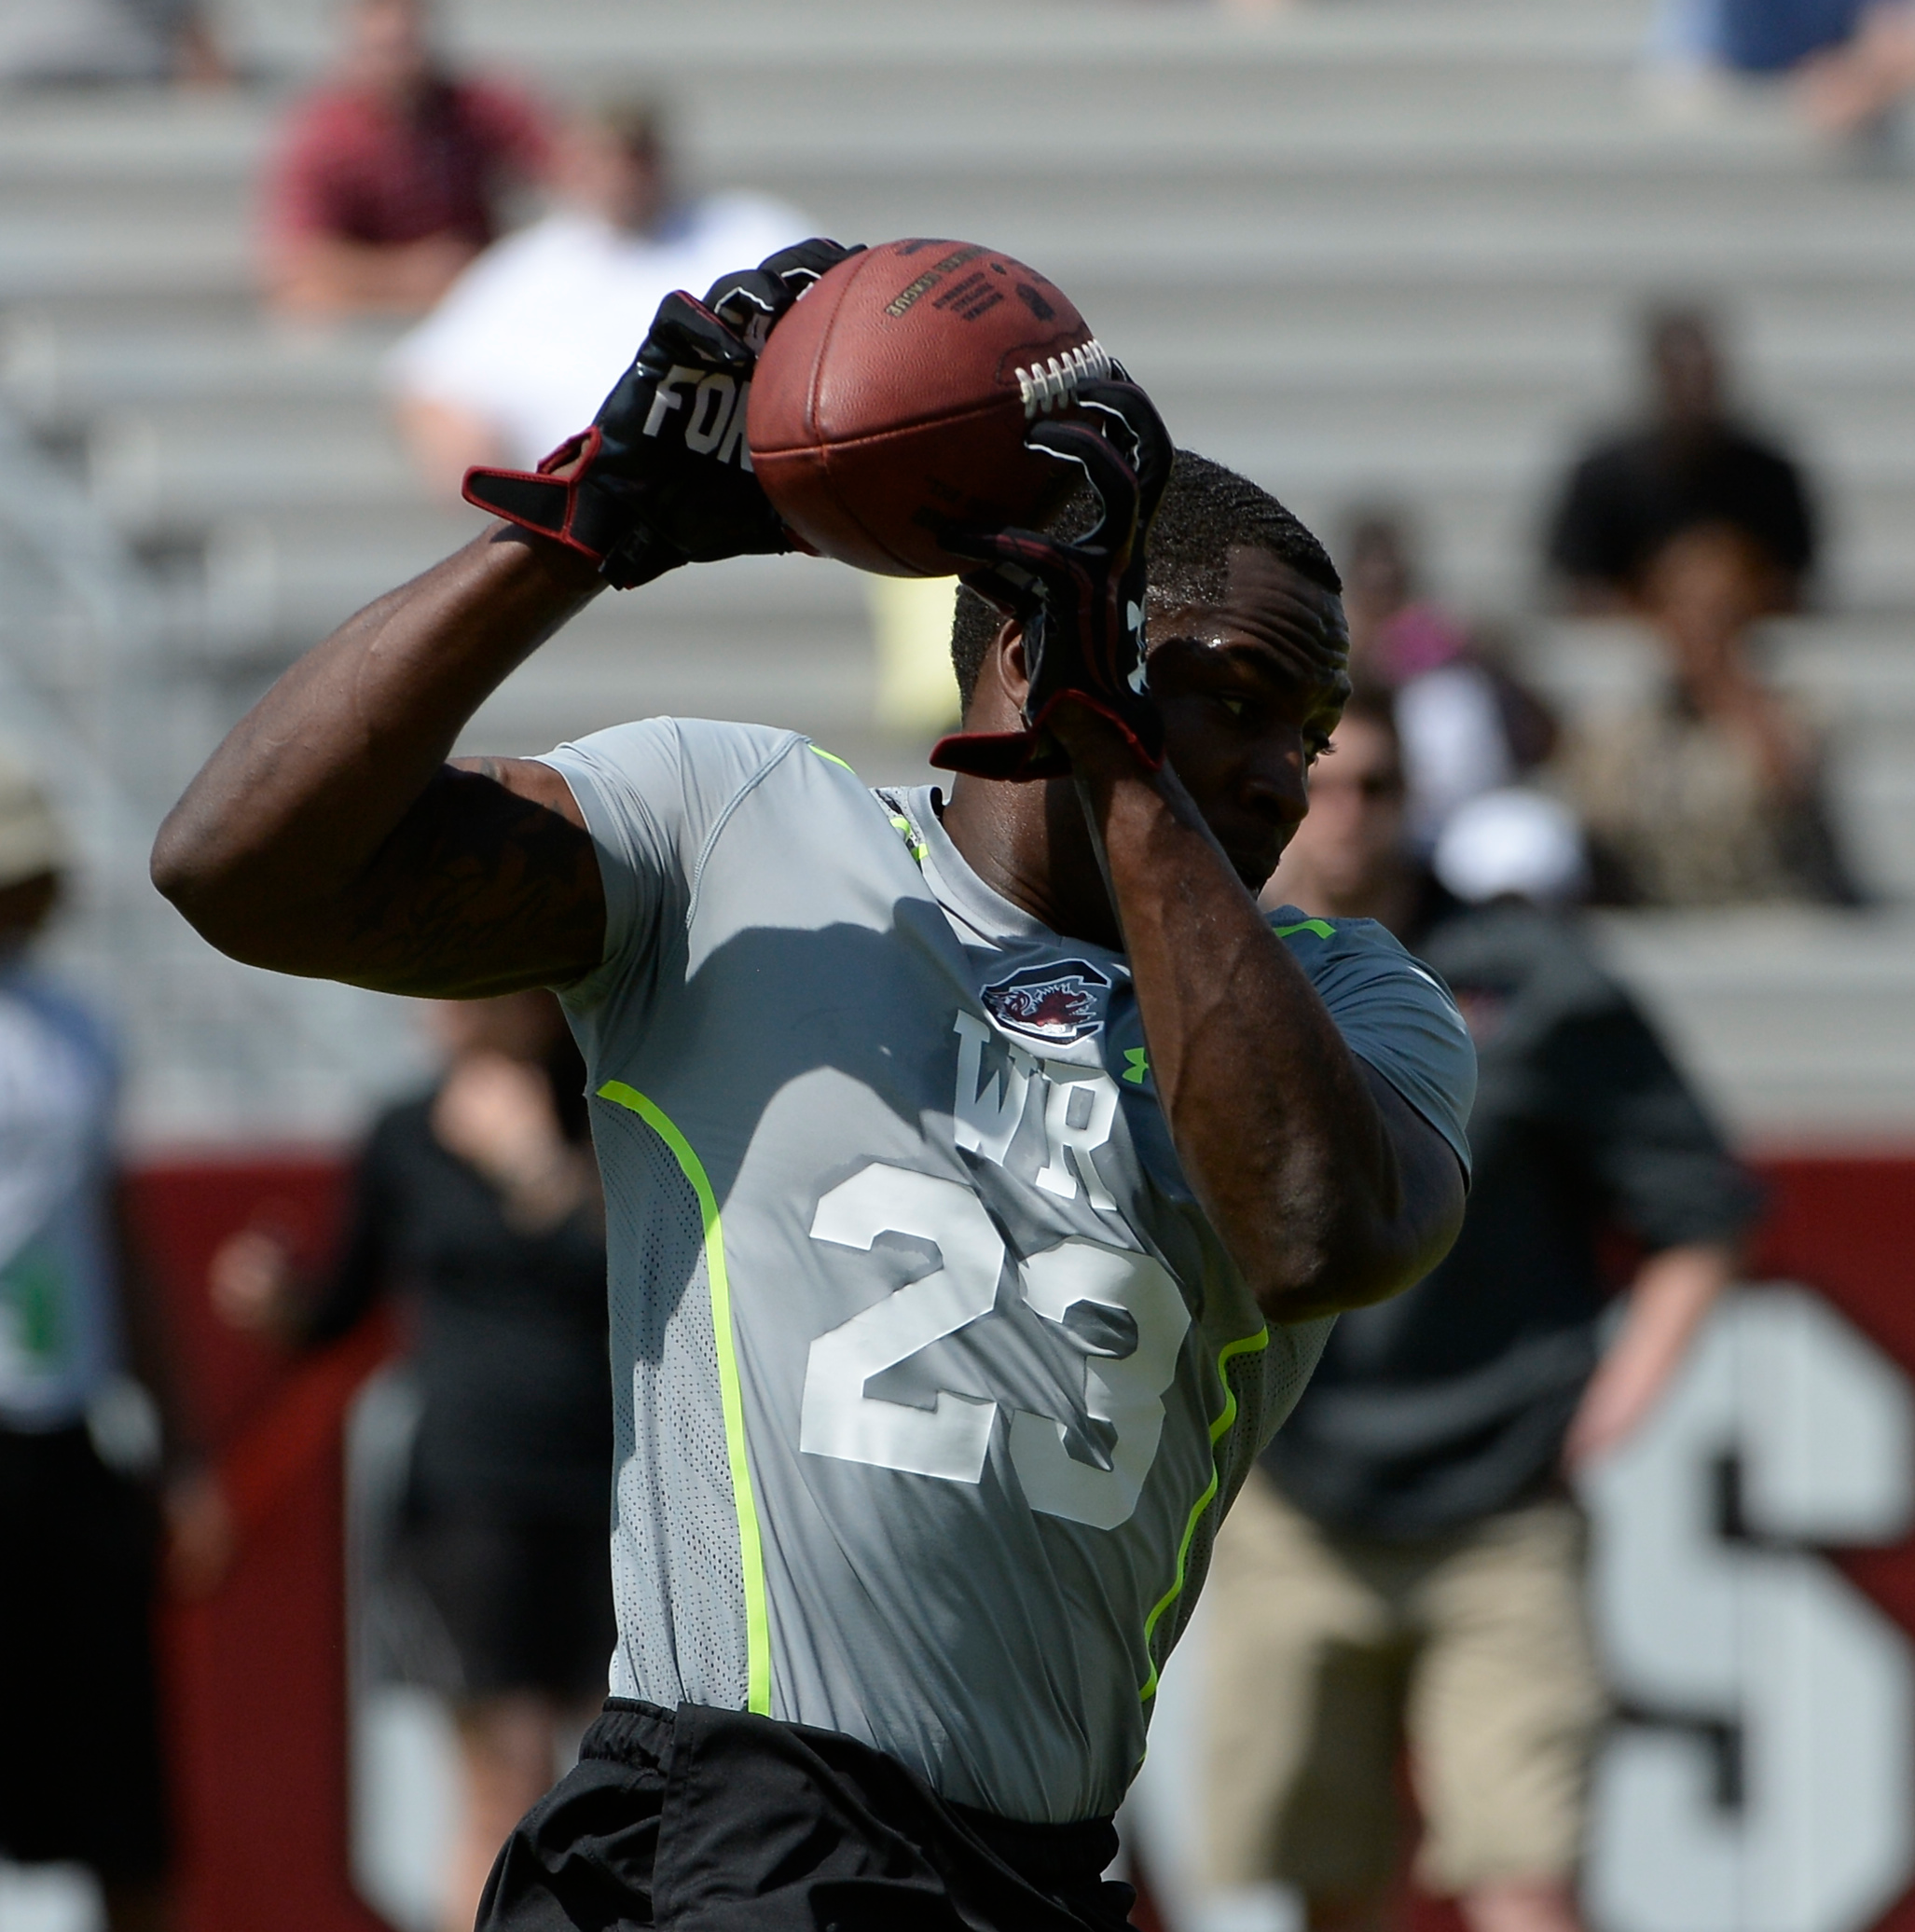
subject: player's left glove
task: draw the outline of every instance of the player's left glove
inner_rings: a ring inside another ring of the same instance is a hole
[[[961,580],[1022,623],[1029,678],[1022,731],[958,734],[943,738],[930,753],[933,766],[981,777],[1021,781],[1069,775],[1071,762],[1048,724],[1062,705],[1083,705],[1115,724],[1145,768],[1154,771],[1162,762],[1164,729],[1148,690],[1144,637],[1148,538],[1174,459],[1174,447],[1157,410],[1141,389],[1122,380],[1081,385],[1076,401],[1092,421],[1045,420],[1029,431],[1026,446],[1081,467],[1101,509],[1097,523],[1085,534],[1068,541],[1028,531],[949,530],[940,534],[945,548],[984,564]]]
[[[467,472],[462,489],[466,501],[589,557],[613,587],[634,587],[684,563],[797,548],[752,473],[746,431],[751,374],[770,330],[811,283],[857,249],[818,238],[777,253],[752,269],[722,277],[700,302],[682,291],[666,297],[630,367],[604,402],[591,426],[553,451],[530,473],[479,466]]]

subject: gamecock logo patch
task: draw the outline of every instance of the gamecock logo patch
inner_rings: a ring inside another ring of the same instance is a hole
[[[982,999],[986,1009],[1002,1028],[1049,1044],[1069,1043],[1101,1029],[1103,997],[1112,982],[1089,961],[1070,959],[1025,968],[983,988]]]

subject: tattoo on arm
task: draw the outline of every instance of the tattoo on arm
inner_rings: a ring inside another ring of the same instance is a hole
[[[604,906],[597,857],[589,835],[558,810],[507,787],[503,760],[484,759],[442,768],[369,863],[361,878],[343,946],[351,967],[342,977],[394,993],[446,997],[478,997],[536,986],[563,986],[594,970],[603,955]]]

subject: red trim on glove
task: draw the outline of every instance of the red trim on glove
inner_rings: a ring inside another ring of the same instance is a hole
[[[602,445],[602,433],[596,424],[565,441],[542,460],[534,473],[482,465],[468,468],[462,484],[462,497],[471,504],[520,527],[561,544],[596,563],[602,563],[606,553],[580,540],[574,532],[579,503],[576,482],[588,472]]]
[[[1147,748],[1127,721],[1096,696],[1074,688],[1056,692],[1028,727],[1006,733],[962,732],[943,737],[932,748],[929,761],[933,767],[1001,781],[1025,782],[1071,775],[1073,768],[1067,752],[1043,727],[1059,706],[1069,701],[1088,709],[1116,726],[1140,766],[1152,775],[1162,767],[1163,755]]]

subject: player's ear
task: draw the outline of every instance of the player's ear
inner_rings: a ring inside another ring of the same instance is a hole
[[[1029,683],[1021,622],[1013,616],[1002,621],[983,656],[973,687],[963,712],[963,725],[970,731],[1005,731],[1017,729]]]
[[[994,669],[999,683],[1014,711],[1021,712],[1029,686],[1030,674],[1022,623],[1017,617],[1007,617],[999,627],[986,661],[987,669]]]

